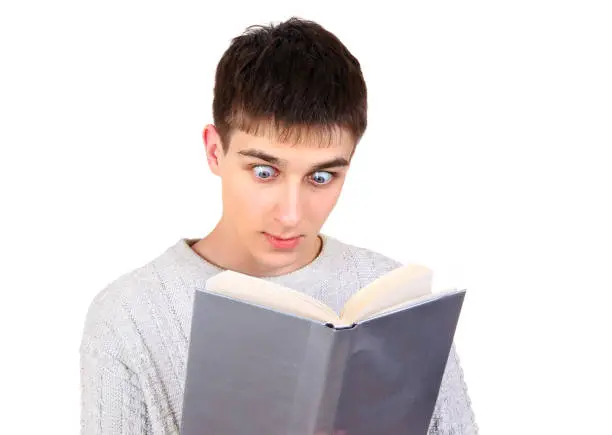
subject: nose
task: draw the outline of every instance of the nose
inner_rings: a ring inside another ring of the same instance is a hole
[[[285,227],[295,227],[299,223],[301,216],[301,196],[300,187],[293,184],[287,183],[281,191],[277,203],[277,209],[276,216],[278,221]]]

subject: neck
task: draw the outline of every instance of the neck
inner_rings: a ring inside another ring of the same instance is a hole
[[[209,234],[192,245],[192,249],[204,260],[222,269],[235,271],[257,277],[271,277],[290,273],[309,264],[319,255],[322,248],[322,240],[318,236],[309,238],[298,251],[286,254],[276,253],[272,255],[266,252],[262,253],[253,252],[255,248],[249,246],[230,228],[221,220]],[[269,258],[273,260],[264,261]]]

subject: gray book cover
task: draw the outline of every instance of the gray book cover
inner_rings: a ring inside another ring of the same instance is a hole
[[[348,435],[400,434],[409,435],[426,435],[433,412],[465,295],[465,290],[458,290],[342,329],[326,324],[273,310],[204,291],[197,291],[194,300],[181,426],[181,435],[330,435],[341,429]]]

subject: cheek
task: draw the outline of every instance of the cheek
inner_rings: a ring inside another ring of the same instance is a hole
[[[309,205],[307,209],[308,210],[309,220],[320,223],[326,219],[333,209],[339,197],[340,191],[340,186],[337,187],[313,192],[309,199]]]
[[[226,181],[224,188],[224,194],[227,205],[227,209],[231,211],[235,219],[248,223],[256,224],[262,220],[257,217],[265,213],[268,208],[268,204],[272,196],[271,194],[266,194],[266,188],[249,178],[249,174],[241,173],[236,173]]]

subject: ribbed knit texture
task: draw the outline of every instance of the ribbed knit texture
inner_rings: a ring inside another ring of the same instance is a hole
[[[196,288],[203,288],[207,279],[222,270],[199,257],[190,247],[197,239],[182,239],[148,263],[118,278],[101,291],[92,302],[88,311],[81,344],[81,435],[145,434],[159,435],[179,434],[193,299]],[[320,255],[310,264],[289,274],[268,279],[311,295],[338,311],[352,294],[384,273],[398,267],[400,263],[372,251],[343,243],[323,234],[324,245]],[[447,365],[434,415],[430,427],[429,435],[474,435],[478,432],[456,350],[454,345]]]

